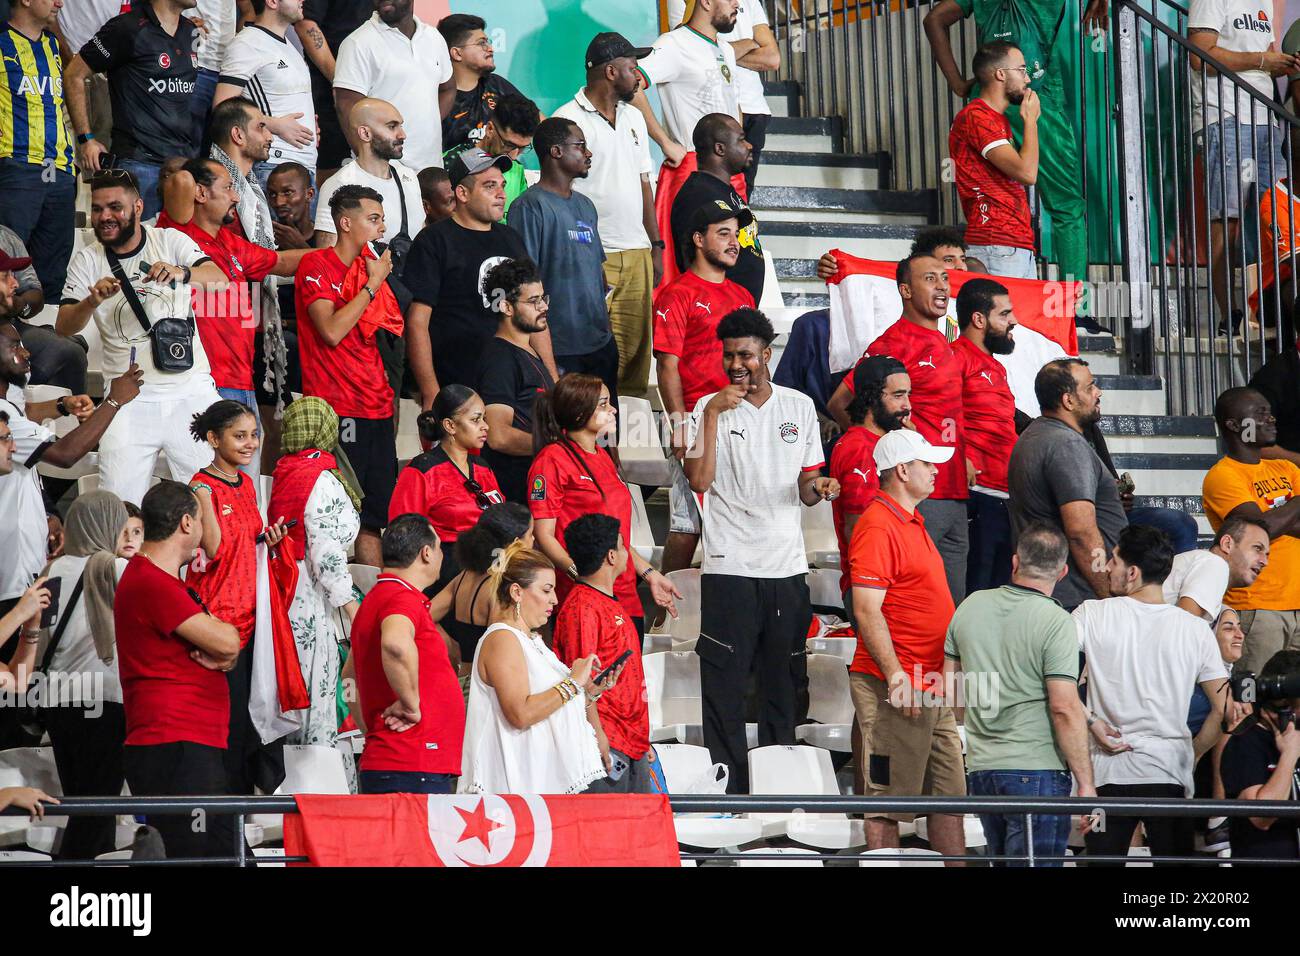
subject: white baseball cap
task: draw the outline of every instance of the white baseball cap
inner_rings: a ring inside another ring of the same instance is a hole
[[[917,432],[906,428],[901,428],[890,432],[880,438],[876,445],[873,457],[878,473],[882,475],[897,465],[919,460],[937,464],[948,462],[952,457],[956,448],[932,445]]]

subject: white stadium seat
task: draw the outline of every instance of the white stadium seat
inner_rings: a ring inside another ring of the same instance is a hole
[[[800,796],[821,794],[836,795],[840,793],[828,751],[813,747],[776,745],[753,749],[749,752],[750,792],[756,794]],[[863,823],[844,814],[815,812],[750,814],[763,823],[764,838],[787,837],[797,843],[820,848],[836,850],[865,845]]]
[[[842,752],[851,752],[851,734],[854,712],[849,690],[848,672],[845,665],[839,658],[818,654],[809,654],[807,660],[809,687],[809,719],[816,722],[802,725],[796,729],[796,738],[802,742],[820,748]]]
[[[738,846],[758,840],[763,833],[760,821],[741,817],[703,813],[678,813],[674,818],[678,842],[685,846],[713,849]],[[664,771],[666,783],[670,794],[694,792],[693,788],[710,778],[716,780],[715,767],[707,748],[685,744],[656,744],[655,748]]]
[[[631,545],[643,559],[657,566],[661,563],[663,548],[655,543],[641,488],[634,484],[629,486],[632,503],[632,540]]]
[[[649,486],[665,486],[671,483],[674,468],[668,460],[657,418],[649,401],[642,398],[620,395],[618,399],[619,410],[618,441],[619,461],[624,478],[630,484]]]
[[[354,585],[361,591],[363,595],[367,593],[373,588],[380,569],[369,565],[357,564],[349,564],[349,569]]]
[[[683,596],[676,603],[678,618],[667,615],[662,623],[653,633],[671,635],[675,650],[679,644],[696,639],[700,633],[701,607],[701,573],[699,569],[691,568],[669,572],[667,577]]]
[[[859,858],[859,867],[945,867],[944,861],[932,858],[940,856],[936,851],[912,847],[886,848],[865,851]],[[897,856],[901,855],[914,858],[906,860],[874,859],[875,856]]]
[[[820,501],[814,506],[801,508],[801,516],[805,550],[808,562],[819,568],[839,568],[840,562],[838,543],[834,528],[833,512],[831,503],[827,501]]]
[[[700,736],[701,713],[699,657],[691,652],[665,652],[647,655],[643,659],[651,740],[655,742],[666,741],[687,742],[688,731],[693,740]]]

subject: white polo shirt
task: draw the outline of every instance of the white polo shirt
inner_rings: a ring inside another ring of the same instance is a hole
[[[40,480],[32,457],[56,440],[55,435],[43,426],[26,418],[23,390],[15,385],[9,385],[4,399],[0,400],[0,409],[7,414],[14,441],[11,473],[0,477],[0,513],[6,517],[0,528],[0,545],[5,556],[0,562],[0,601],[19,597],[34,580],[46,563],[48,527]]]
[[[692,146],[694,129],[703,116],[713,113],[723,113],[741,118],[737,100],[735,54],[729,42],[719,43],[706,38],[688,26],[682,26],[660,36],[653,45],[651,54],[637,62],[648,86],[657,86],[662,107],[664,125],[670,135],[689,150]]]
[[[384,100],[394,105],[402,116],[407,137],[402,161],[417,172],[427,167],[442,166],[442,120],[439,108],[438,87],[453,76],[450,55],[445,41],[437,30],[417,18],[414,36],[409,40],[398,28],[387,26],[376,12],[368,21],[343,40],[338,51],[334,86]]]
[[[1191,0],[1188,18],[1187,29],[1209,29],[1219,32],[1218,46],[1226,50],[1253,54],[1260,57],[1272,47],[1276,35],[1270,15],[1274,12],[1272,6],[1245,0]],[[1205,123],[1215,124],[1226,118],[1236,118],[1239,123],[1269,124],[1272,115],[1261,105],[1255,104],[1252,118],[1252,102],[1248,94],[1241,92],[1233,93],[1234,86],[1225,79],[1224,84],[1225,101],[1219,110],[1219,80],[1207,71],[1204,87],[1204,104],[1199,71],[1192,71],[1193,131],[1199,130]],[[1261,69],[1239,71],[1239,77],[1270,101],[1274,96],[1274,79]]]
[[[394,161],[389,164],[398,176],[381,180],[364,170],[354,159],[348,162],[320,188],[315,223],[315,230],[333,234],[336,228],[329,207],[329,201],[338,188],[344,185],[360,185],[375,189],[383,198],[383,208],[385,219],[385,241],[390,241],[401,230],[402,218],[401,199],[405,199],[409,234],[412,239],[423,228],[424,212],[416,173],[401,162]]]
[[[129,3],[125,3],[121,0],[75,0],[71,3],[67,3],[58,11],[57,18],[58,24],[69,47],[74,53],[79,51],[99,30],[107,21],[123,12],[124,8],[129,9]]]
[[[159,399],[184,393],[197,381],[212,387],[209,363],[199,335],[193,337],[194,363],[190,370],[179,373],[160,372],[154,365],[151,339],[137,318],[123,292],[119,291],[96,308],[93,315],[102,342],[104,382],[108,382],[124,374],[130,363],[130,351],[135,348],[135,361],[143,373],[143,386],[138,400]],[[191,287],[187,285],[167,286],[143,281],[144,264],[162,263],[193,267],[209,260],[190,237],[177,230],[143,226],[144,240],[134,252],[119,257],[124,271],[137,293],[151,323],[163,318],[191,316]],[[61,305],[83,301],[97,281],[113,274],[102,245],[94,240],[76,252],[69,264]]]
[[[300,113],[299,124],[314,131],[315,111],[309,69],[303,56],[288,40],[254,23],[241,31],[226,49],[221,68],[219,82],[239,87],[243,95],[267,116],[277,117]],[[268,160],[275,164],[292,161],[300,163],[312,170],[316,168],[317,150],[315,138],[306,146],[297,148],[275,135]]]
[[[808,568],[802,532],[802,508],[797,482],[801,473],[820,469],[824,462],[819,425],[813,401],[801,392],[772,383],[772,394],[761,407],[743,400],[738,407],[718,416],[715,480],[703,498],[703,573],[774,579],[804,574]],[[693,443],[708,403],[716,392],[700,398],[688,421],[689,440]]]
[[[1204,619],[1211,622],[1216,618],[1223,606],[1223,598],[1229,585],[1229,566],[1224,559],[1208,550],[1193,550],[1175,555],[1170,573],[1162,585],[1166,603],[1173,605],[1183,596],[1191,598],[1205,611]]]
[[[742,113],[749,115],[772,115],[764,93],[762,75],[737,63],[736,74],[737,102]],[[755,25],[768,25],[769,21],[762,0],[740,0],[735,25],[730,32],[720,35],[720,39],[730,42],[753,39]],[[668,24],[673,25],[681,23],[685,16],[686,0],[669,0],[668,11]]]
[[[650,175],[654,169],[649,146],[650,141],[644,117],[634,106],[621,102],[617,103],[613,127],[593,106],[580,88],[573,99],[556,110],[554,115],[573,121],[580,127],[592,156],[592,164],[588,176],[574,181],[574,189],[591,199],[599,214],[601,241],[607,253],[649,248],[650,242],[644,226],[643,211],[642,177]]]

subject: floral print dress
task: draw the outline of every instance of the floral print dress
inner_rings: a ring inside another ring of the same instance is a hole
[[[353,599],[353,584],[348,565],[347,551],[360,530],[359,515],[341,483],[329,472],[320,473],[303,511],[307,553],[299,561],[299,577],[289,615],[301,666],[311,702],[309,709],[303,713],[303,727],[289,736],[288,743],[334,746],[339,732],[336,696],[340,678],[340,644],[344,636],[342,607]]]

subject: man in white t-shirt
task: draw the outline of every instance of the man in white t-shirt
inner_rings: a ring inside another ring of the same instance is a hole
[[[219,400],[200,337],[192,335],[192,367],[175,373],[159,369],[154,362],[154,342],[136,313],[124,284],[115,277],[114,260],[129,283],[150,326],[165,318],[189,319],[193,330],[191,286],[223,289],[227,279],[219,267],[205,256],[191,238],[175,230],[148,228],[139,223],[144,208],[134,178],[122,169],[97,172],[91,182],[91,224],[97,241],[81,248],[71,260],[55,327],[61,335],[77,335],[93,317],[102,342],[104,375],[114,379],[136,366],[143,372],[140,397],[121,413],[99,443],[100,487],[138,504],[147,492],[158,454],[165,453],[172,478],[185,482],[213,459],[210,446],[195,441],[188,430],[193,416]]]
[[[1098,797],[1144,798],[1183,798],[1193,795],[1193,766],[1220,738],[1228,674],[1212,631],[1205,622],[1165,602],[1162,586],[1173,563],[1173,551],[1167,537],[1157,529],[1133,524],[1122,531],[1106,568],[1112,598],[1085,601],[1072,612],[1086,664],[1088,723],[1093,739],[1093,764]],[[1153,855],[1192,855],[1195,823],[1191,818],[1107,816],[1105,829],[1089,832],[1085,838],[1089,856],[1125,856],[1138,821],[1143,822]],[[1211,711],[1194,740],[1187,724],[1188,705],[1198,684],[1211,702]]]
[[[317,153],[314,113],[309,69],[302,55],[287,39],[288,28],[303,18],[303,0],[253,0],[257,15],[254,23],[244,29],[231,42],[224,53],[214,103],[241,95],[256,104],[264,115],[274,136],[268,158],[255,164],[253,171],[264,191],[271,172],[283,162],[297,162],[311,171],[314,187]]]
[[[193,142],[197,145],[201,143],[212,108],[216,101],[214,97],[226,50],[236,35],[237,3],[233,0],[197,0],[197,5],[190,15],[191,19],[201,19],[205,28],[196,34],[194,48],[197,70],[195,92],[190,102],[191,114],[194,123]],[[129,0],[121,0],[120,7],[125,8],[130,6]]]
[[[1193,550],[1176,555],[1169,575],[1163,583],[1164,600],[1212,624],[1223,607],[1223,597],[1228,589],[1249,587],[1268,564],[1270,549],[1269,533],[1262,521],[1238,516],[1226,518],[1216,533],[1215,543],[1208,550]]]
[[[406,118],[408,138],[405,162],[417,172],[429,166],[443,166],[442,119],[449,113],[456,92],[449,49],[440,32],[413,15],[413,0],[376,0],[376,11],[371,18],[341,43],[333,82],[338,115],[345,132],[349,129],[349,116],[357,101],[365,97],[387,100]],[[319,206],[328,206],[324,196]],[[354,151],[359,143],[352,141]]]
[[[1241,317],[1229,316],[1229,284],[1227,252],[1237,244],[1243,210],[1254,219],[1262,191],[1269,191],[1284,171],[1281,149],[1286,135],[1263,104],[1252,101],[1251,95],[1229,78],[1220,78],[1213,68],[1193,57],[1190,62],[1194,143],[1203,153],[1208,195],[1212,268],[1211,285],[1221,316],[1220,333],[1237,327]],[[1187,23],[1189,42],[1228,67],[1266,102],[1274,99],[1274,77],[1300,71],[1300,57],[1273,51],[1276,34],[1268,13],[1255,0],[1192,0]],[[1255,260],[1256,229],[1250,225],[1245,231],[1245,260]]]
[[[356,158],[345,165],[320,187],[315,222],[314,244],[319,248],[332,247],[336,241],[335,226],[328,204],[335,191],[343,185],[360,185],[374,189],[382,196],[389,241],[402,231],[404,203],[407,235],[413,238],[422,228],[423,208],[417,173],[404,163],[407,138],[402,115],[390,102],[366,98],[359,101],[353,106],[350,122],[343,127],[357,146]]]
[[[761,72],[780,70],[781,55],[762,0],[740,0],[734,26],[730,31],[720,35],[719,39],[731,43],[737,50],[735,80],[738,107],[743,115],[743,135],[753,148],[752,163],[744,173],[748,192],[752,192],[764,145],[771,109],[766,100]],[[684,22],[689,0],[669,0],[668,21],[670,27]],[[751,47],[746,40],[758,45]]]
[[[29,410],[23,389],[30,371],[29,353],[23,346],[17,328],[8,320],[0,320],[0,409],[7,417],[9,469],[0,468],[0,531],[0,604],[18,597],[33,582],[50,557],[62,549],[62,526],[56,513],[47,513],[37,466],[41,462],[58,467],[70,467],[91,451],[124,405],[139,393],[139,369],[131,369],[110,384],[108,399],[97,408],[76,408],[81,424],[60,437],[40,422],[63,415],[63,399],[57,403],[32,403]]]
[[[695,650],[700,657],[704,741],[714,761],[729,766],[728,792],[748,792],[745,699],[751,670],[757,669],[759,745],[794,744],[797,691],[806,684],[804,649],[811,612],[800,508],[837,497],[838,481],[820,475],[824,460],[815,406],[805,394],[772,383],[768,367],[774,333],[771,322],[759,311],[743,307],[724,316],[716,327],[729,386],[699,399],[688,421],[688,451],[684,466],[692,490],[703,496],[703,555],[701,587],[701,634]]]
[[[619,350],[619,394],[646,395],[651,357],[651,326],[652,292],[662,278],[664,245],[659,233],[650,178],[653,168],[645,119],[631,104],[642,80],[636,66],[638,57],[648,56],[649,48],[637,48],[618,33],[600,33],[590,42],[585,56],[587,84],[553,114],[579,125],[592,156],[588,176],[575,182],[575,188],[592,200],[599,214],[601,237],[606,255],[604,266],[605,281],[612,291],[608,301],[611,327]]]

